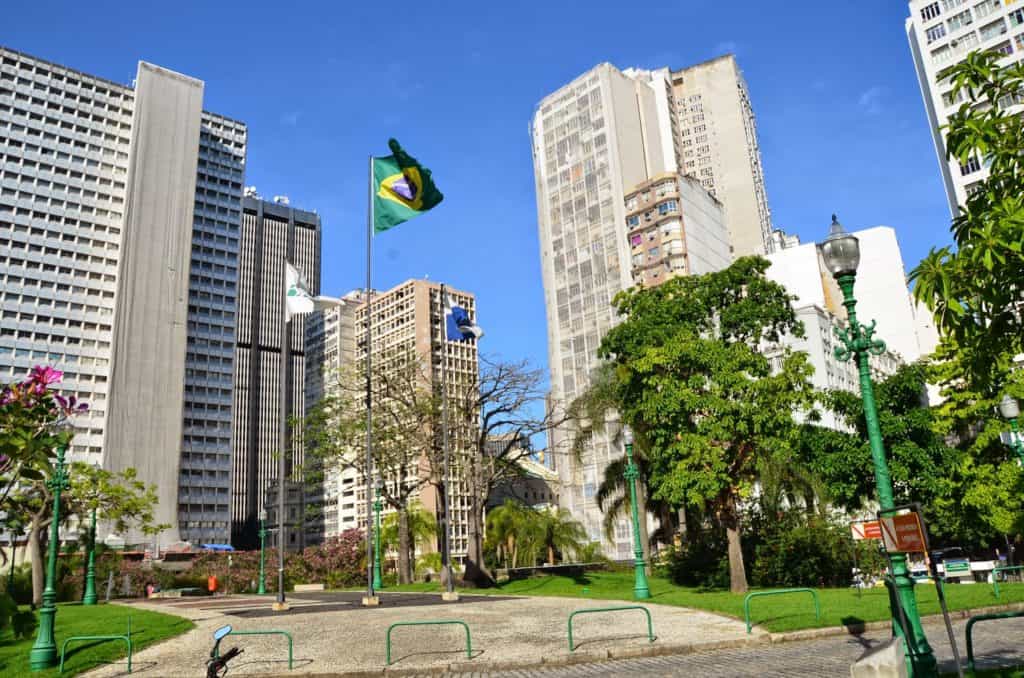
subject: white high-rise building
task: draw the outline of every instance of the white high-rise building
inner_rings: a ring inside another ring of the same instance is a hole
[[[71,460],[102,464],[108,470],[137,469],[140,480],[157,485],[159,500],[154,521],[173,526],[158,537],[163,544],[182,538],[202,543],[229,541],[232,384],[240,210],[247,135],[246,124],[202,110],[204,82],[140,61],[133,86],[118,84],[0,46],[0,304],[4,319],[0,335],[0,382],[20,379],[36,364],[52,364],[65,371],[64,391],[76,393],[92,409],[74,422],[77,431],[70,450]]]
[[[988,175],[981,158],[973,157],[963,164],[955,159],[947,160],[945,142],[941,129],[966,98],[962,93],[957,99],[951,95],[952,85],[948,77],[942,77],[943,71],[963,60],[971,51],[993,49],[1005,53],[1005,64],[1020,62],[1024,53],[1024,0],[911,0],[905,26],[946,191],[951,213],[956,216],[971,190]],[[1009,104],[1024,104],[1023,93]]]
[[[531,127],[538,208],[538,226],[547,313],[552,406],[563,407],[583,393],[598,362],[597,349],[604,334],[617,322],[610,303],[614,294],[635,284],[652,285],[674,275],[706,272],[727,266],[732,256],[764,251],[770,225],[753,119],[745,84],[731,55],[686,70],[620,70],[607,63],[598,65],[539,102]],[[604,542],[602,516],[594,498],[606,464],[624,453],[613,441],[614,431],[596,431],[579,460],[567,453],[574,433],[565,427],[552,431],[549,447],[564,488],[558,499],[583,524],[592,540]],[[626,558],[632,549],[628,526],[624,521],[612,542],[603,544],[608,555]]]

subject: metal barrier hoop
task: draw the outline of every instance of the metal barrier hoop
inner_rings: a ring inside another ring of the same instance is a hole
[[[744,611],[747,633],[751,634],[752,625],[750,619],[750,602],[753,597],[764,596],[779,595],[793,593],[810,593],[813,599],[815,608],[816,621],[820,621],[820,606],[817,592],[809,588],[790,588],[768,591],[760,591],[749,593],[744,599]]]
[[[391,624],[388,628],[386,634],[386,665],[391,665],[391,659],[392,655],[391,646],[391,634],[393,629],[400,626],[441,625],[460,625],[464,628],[466,636],[466,649],[467,659],[472,659],[472,650],[470,629],[464,621],[458,620],[428,620],[430,621],[406,622],[396,622]]]
[[[637,605],[621,606],[602,608],[591,608],[579,610],[570,613],[568,620],[568,639],[570,653],[576,649],[574,645],[572,624],[573,618],[577,615],[582,614],[602,612],[609,612],[629,610],[642,610],[645,614],[647,619],[648,635],[649,642],[654,642],[655,638],[653,631],[652,619],[649,611],[646,607]]]
[[[968,669],[973,672],[975,669],[974,664],[972,631],[974,626],[977,622],[1005,618],[1024,617],[1024,611],[1009,612],[985,614],[970,617],[967,622],[965,630],[967,647]]]

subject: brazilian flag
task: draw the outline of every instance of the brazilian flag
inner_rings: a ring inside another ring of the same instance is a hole
[[[373,185],[373,228],[375,233],[380,233],[430,210],[442,201],[443,196],[433,182],[430,171],[405,152],[393,137],[388,143],[392,155],[372,159]]]

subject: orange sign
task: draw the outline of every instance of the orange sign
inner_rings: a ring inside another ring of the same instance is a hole
[[[881,518],[880,523],[883,543],[886,551],[898,553],[922,553],[926,551],[925,540],[919,516],[915,511],[906,514],[890,517]]]
[[[874,539],[882,539],[881,529],[878,520],[868,521],[851,523],[851,531],[854,540]]]

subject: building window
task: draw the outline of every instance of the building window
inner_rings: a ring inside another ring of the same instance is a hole
[[[633,226],[637,226],[639,223],[639,215],[632,215],[627,218],[627,224],[632,227]]]
[[[965,3],[968,0],[942,0],[943,9],[946,11],[949,11]]]
[[[1009,16],[1010,22],[1012,26],[1018,26],[1024,23],[1024,7],[1011,12]]]
[[[658,205],[658,210],[659,214],[663,215],[672,212],[678,211],[678,205],[677,201],[673,200],[668,200]]]
[[[921,9],[921,16],[924,21],[929,21],[939,16],[940,12],[939,2],[934,2]]]
[[[968,159],[968,162],[960,164],[960,171],[961,175],[967,175],[981,169],[981,165],[977,157],[973,156]]]
[[[993,51],[1000,52],[1006,55],[1010,55],[1014,52],[1009,41],[1005,41],[993,47]]]
[[[1007,29],[1005,22],[1001,19],[998,20],[980,28],[979,31],[981,40],[987,40],[1006,33]]]
[[[929,44],[945,36],[946,34],[945,25],[940,23],[933,27],[926,30],[927,41]]]
[[[985,0],[985,1],[975,6],[974,9],[975,16],[980,19],[1000,9],[1001,5],[1001,0]]]
[[[947,20],[948,28],[951,33],[961,28],[969,25],[973,22],[973,18],[970,9],[961,12],[953,16]]]

